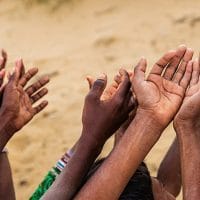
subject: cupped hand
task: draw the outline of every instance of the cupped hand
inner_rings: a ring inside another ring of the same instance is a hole
[[[200,125],[200,63],[198,59],[189,62],[188,65],[189,68],[193,68],[192,75],[188,89],[186,91],[185,97],[181,106],[174,120],[175,124],[179,123],[183,123],[187,124],[189,123],[195,127],[199,127]]]
[[[145,79],[146,66],[147,66],[146,60],[143,57],[135,68],[134,75],[132,81],[133,89],[136,95],[138,102],[138,110],[151,115],[162,127],[166,127],[173,118],[177,112],[184,98],[186,90],[189,84],[191,78],[192,70],[191,65],[186,64],[192,59],[193,51],[185,46],[181,46],[175,51],[169,51],[161,58],[156,62],[146,80]]]
[[[120,70],[120,75],[122,76],[122,80],[119,84],[115,83],[106,89],[107,82],[107,78],[104,74],[95,81],[89,81],[91,88],[89,94],[86,96],[82,119],[83,123],[83,130],[89,134],[89,137],[91,137],[97,142],[104,143],[120,126],[128,117],[129,113],[134,107],[134,102],[130,103],[130,100],[132,95],[130,91],[130,81],[128,73],[124,70]]]

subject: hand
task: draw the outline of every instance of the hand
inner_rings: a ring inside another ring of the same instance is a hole
[[[133,109],[134,103],[130,104],[131,95],[130,90],[130,81],[128,73],[124,70],[120,70],[120,74],[122,77],[121,83],[117,86],[113,86],[114,84],[106,90],[105,89],[107,82],[107,77],[104,75],[100,77],[95,81],[90,83],[92,83],[90,91],[85,100],[85,104],[84,106],[82,119],[83,123],[83,130],[87,130],[83,132],[89,133],[88,137],[92,138],[96,142],[103,144],[120,126],[128,117],[129,112]]]
[[[193,69],[192,75],[189,86],[186,92],[185,97],[181,106],[174,120],[174,124],[175,126],[178,124],[190,124],[195,128],[199,128],[200,126],[200,111],[199,113],[200,107],[200,63],[198,59],[197,58],[194,62],[190,61],[188,64],[188,67]]]
[[[136,95],[139,104],[138,111],[143,111],[147,114],[148,113],[152,116],[161,127],[166,127],[173,118],[177,112],[182,102],[191,77],[192,69],[191,65],[187,65],[188,61],[192,59],[193,51],[190,49],[186,49],[186,46],[181,46],[175,51],[170,51],[164,55],[161,59],[156,62],[146,80],[145,79],[146,64],[146,60],[142,59],[136,67],[135,70],[132,83],[133,85],[133,89]]]
[[[33,104],[43,97],[43,96],[47,94],[48,90],[46,88],[40,89],[49,82],[49,80],[46,76],[40,79],[26,89],[24,89],[24,88],[30,79],[38,72],[37,68],[33,68],[29,70],[28,71],[28,72],[24,74],[24,68],[22,60],[20,60],[16,62],[15,70],[4,89],[2,107],[1,105],[0,111],[1,115],[4,115],[9,116],[10,121],[9,126],[12,133],[11,134],[19,130],[26,124],[38,113],[46,107],[48,103],[47,101],[42,101],[38,106],[34,107],[33,108]]]

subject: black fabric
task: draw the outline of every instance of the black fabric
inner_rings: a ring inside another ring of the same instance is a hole
[[[142,162],[132,177],[119,198],[119,200],[154,200],[153,195],[152,188],[152,184],[150,174],[145,163],[143,162]],[[98,169],[105,159],[105,158],[98,160],[94,163],[89,172],[87,176],[85,181],[87,181],[95,172]],[[112,183],[113,182],[109,183],[112,184]]]

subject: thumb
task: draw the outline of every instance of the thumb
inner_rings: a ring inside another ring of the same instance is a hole
[[[100,99],[101,96],[107,84],[107,76],[104,74],[103,74],[99,76],[94,82],[91,88],[90,92],[92,95],[93,96],[96,98]]]
[[[145,75],[147,64],[147,62],[145,58],[143,57],[142,57],[137,65],[134,69],[134,71],[133,82],[137,84],[138,83],[140,83],[145,80]]]

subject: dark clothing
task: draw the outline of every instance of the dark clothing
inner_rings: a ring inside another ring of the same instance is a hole
[[[152,189],[152,184],[150,174],[146,165],[144,162],[142,162],[135,173],[134,174],[131,178],[124,190],[119,198],[119,200],[154,200]],[[87,181],[95,172],[98,169],[105,159],[105,158],[98,160],[94,163],[89,172],[87,176],[85,181]],[[113,182],[109,183],[112,184],[112,183]]]

